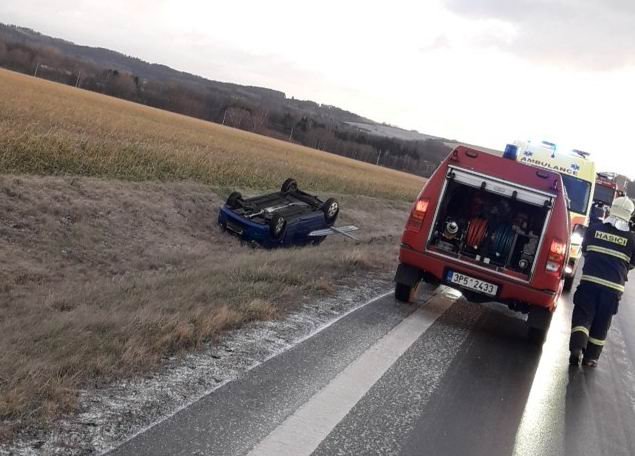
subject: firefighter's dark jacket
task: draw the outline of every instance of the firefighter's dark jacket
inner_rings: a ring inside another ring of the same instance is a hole
[[[585,258],[585,262],[581,282],[588,282],[605,287],[621,295],[624,292],[628,271],[635,267],[635,235],[629,231],[622,231],[607,223],[599,223],[590,226],[585,235],[582,247]]]

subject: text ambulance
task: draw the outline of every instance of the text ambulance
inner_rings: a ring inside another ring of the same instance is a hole
[[[555,144],[546,142],[536,143],[517,141],[513,144],[518,148],[517,159],[522,163],[555,171],[561,175],[569,201],[569,210],[572,231],[571,238],[571,244],[568,263],[565,270],[565,290],[571,289],[579,260],[582,254],[581,247],[584,234],[589,223],[589,219],[596,178],[596,172],[595,163],[589,159],[589,153],[573,150],[559,150]]]

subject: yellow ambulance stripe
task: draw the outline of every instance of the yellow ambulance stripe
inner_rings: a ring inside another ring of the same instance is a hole
[[[596,277],[588,275],[581,275],[581,281],[585,281],[601,285],[624,293],[625,287],[619,284],[615,283]]]
[[[624,253],[613,250],[608,248],[597,246],[588,246],[587,251],[599,253],[612,256],[618,258],[627,262],[630,262],[630,257]]]

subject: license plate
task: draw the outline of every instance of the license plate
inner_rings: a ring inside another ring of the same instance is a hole
[[[227,230],[228,230],[238,235],[242,235],[244,231],[242,227],[239,225],[231,221],[227,221],[226,226]]]
[[[472,277],[457,272],[449,271],[447,276],[450,283],[475,291],[491,296],[496,296],[498,290],[498,286],[494,284]]]

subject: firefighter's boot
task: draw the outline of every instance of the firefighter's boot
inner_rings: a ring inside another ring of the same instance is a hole
[[[569,364],[572,366],[579,366],[582,359],[582,350],[580,349],[575,349],[571,351],[571,352],[569,360]]]

